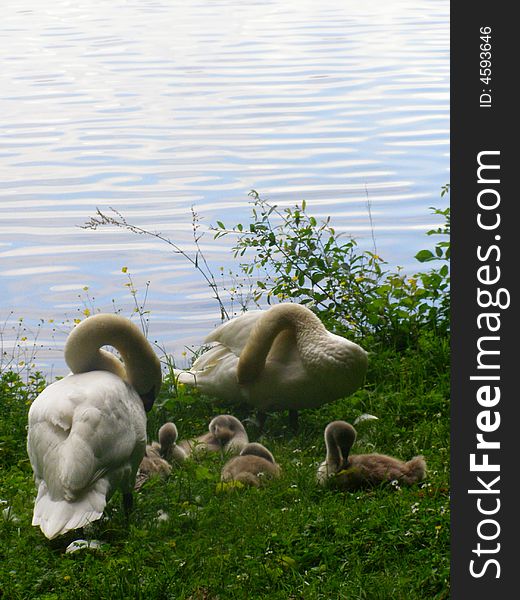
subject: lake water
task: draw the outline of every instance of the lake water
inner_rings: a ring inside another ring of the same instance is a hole
[[[282,207],[306,200],[309,213],[324,218],[330,215],[336,229],[356,237],[362,248],[376,249],[388,262],[412,272],[420,266],[412,256],[434,242],[424,234],[439,222],[428,207],[445,207],[448,200],[440,197],[440,187],[449,181],[449,3],[445,0],[386,0],[184,1],[175,7],[168,1],[78,0],[63,1],[6,0],[0,25],[0,298],[0,328],[3,353],[29,361],[37,337],[35,363],[48,373],[63,374],[62,347],[66,332],[85,309],[131,313],[133,305],[126,266],[142,301],[149,280],[146,309],[150,310],[150,336],[180,361],[185,345],[196,345],[219,320],[218,306],[198,273],[160,241],[112,228],[90,231],[79,228],[97,210],[118,209],[132,224],[163,233],[187,250],[193,249],[190,206],[201,216],[201,229],[220,220],[229,225],[248,221],[251,188]],[[229,239],[217,244],[208,233],[200,243],[217,279],[220,266],[233,267]]]

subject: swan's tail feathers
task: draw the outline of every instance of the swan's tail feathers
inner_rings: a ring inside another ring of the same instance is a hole
[[[406,463],[407,472],[404,478],[407,483],[412,484],[420,481],[424,479],[426,474],[426,464],[423,456],[417,456],[412,459]]]
[[[181,383],[185,385],[192,386],[197,386],[197,379],[194,373],[190,371],[186,371],[178,369],[174,369],[174,375],[177,383]]]
[[[44,481],[40,482],[38,493],[35,503],[33,515],[32,525],[39,526],[46,537],[52,539],[69,531],[85,526],[101,517],[106,504],[106,493],[107,489],[106,482],[100,480],[84,495],[73,503],[62,498],[56,499],[52,498]]]

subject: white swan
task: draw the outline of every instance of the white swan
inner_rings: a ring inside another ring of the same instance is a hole
[[[39,526],[47,538],[51,539],[100,518],[109,498],[117,488],[121,489],[126,511],[130,509],[136,473],[145,451],[146,441],[146,410],[150,410],[160,389],[162,379],[160,362],[144,336],[136,325],[121,316],[109,314],[98,314],[83,321],[70,333],[65,346],[65,359],[72,373],[47,387],[34,401],[29,411],[27,448],[38,492],[35,503],[32,523]],[[125,366],[112,354],[99,348],[104,345],[111,345],[120,352]]]
[[[233,481],[237,481],[257,487],[260,486],[263,478],[278,478],[281,473],[281,468],[276,462],[271,452],[262,444],[253,442],[246,445],[242,450],[239,455],[232,458],[225,464],[221,472],[221,481],[226,482]]]
[[[343,421],[333,421],[326,426],[324,434],[326,449],[326,460],[319,465],[317,472],[317,482],[322,485],[330,484],[348,491],[370,486],[378,485],[389,481],[396,480],[400,483],[410,485],[420,481],[425,477],[426,465],[423,456],[417,456],[406,462],[400,460],[390,456],[375,453],[369,454],[349,455],[352,446],[356,438],[356,431],[352,425]]]
[[[179,446],[188,456],[192,455],[196,456],[205,452],[239,453],[242,449],[249,441],[247,433],[242,423],[235,417],[231,415],[218,415],[212,419],[208,426],[209,432],[194,439],[180,441]]]
[[[261,411],[290,409],[293,413],[299,409],[318,407],[325,403],[351,394],[363,384],[367,368],[367,353],[358,345],[340,336],[330,333],[312,311],[301,305],[290,303],[281,303],[265,311],[250,311],[221,325],[206,337],[205,343],[214,343],[212,347],[196,359],[189,371],[176,370],[179,383],[199,388],[203,393],[233,402],[244,401]]]

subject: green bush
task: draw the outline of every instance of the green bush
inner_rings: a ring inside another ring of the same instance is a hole
[[[282,300],[293,299],[314,309],[331,328],[348,332],[355,337],[373,336],[375,340],[399,348],[416,342],[422,329],[426,327],[442,334],[449,332],[449,310],[450,282],[448,265],[411,276],[385,268],[386,262],[374,252],[360,250],[355,239],[345,239],[331,226],[330,217],[321,222],[307,213],[306,202],[282,210],[262,199],[252,190],[253,205],[251,223],[247,226],[238,224],[229,229],[220,220],[214,229],[216,238],[229,234],[235,234],[234,256],[242,260],[240,266],[244,274],[250,277],[258,276],[254,298],[258,302],[264,295],[269,303],[275,298]],[[433,209],[435,214],[442,215],[446,221],[442,227],[429,231],[428,235],[441,235],[449,238],[438,242],[433,251],[423,249],[415,256],[419,262],[449,261],[450,208],[443,210]]]

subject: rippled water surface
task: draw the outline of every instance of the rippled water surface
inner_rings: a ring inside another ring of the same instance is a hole
[[[141,301],[149,283],[146,309],[150,310],[150,336],[179,358],[185,345],[197,344],[219,319],[218,307],[200,276],[163,242],[112,228],[90,231],[79,228],[97,209],[117,208],[132,224],[161,232],[189,251],[192,247],[191,206],[201,217],[201,229],[220,220],[228,224],[247,221],[250,210],[248,192],[252,189],[278,205],[292,205],[305,199],[310,213],[318,217],[331,216],[336,229],[355,236],[362,247],[372,248],[374,235],[378,253],[392,264],[415,270],[414,253],[432,242],[423,234],[438,222],[428,209],[447,205],[439,196],[441,186],[449,181],[449,2],[428,0],[219,1],[66,1],[6,0],[0,25],[0,130],[0,311],[3,351],[12,354],[17,342],[29,347],[38,335],[36,361],[45,371],[64,372],[60,350],[71,321],[85,309],[131,313],[133,300],[123,268],[127,266]],[[201,240],[203,251],[218,279],[220,266],[231,267],[230,240],[215,244],[210,233]],[[28,331],[15,327],[19,317]]]

